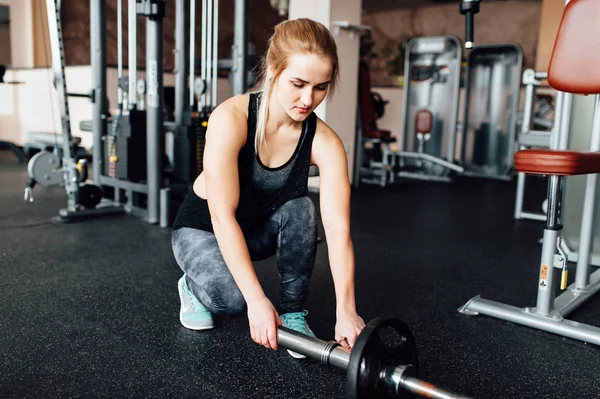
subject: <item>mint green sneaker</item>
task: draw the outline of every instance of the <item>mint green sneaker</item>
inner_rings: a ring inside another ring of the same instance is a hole
[[[202,330],[214,328],[214,322],[211,314],[192,293],[188,287],[185,278],[185,273],[182,278],[178,282],[178,290],[181,303],[180,312],[180,321],[183,326],[189,329],[196,330]]]
[[[283,326],[291,329],[311,337],[315,337],[315,335],[309,327],[304,317],[308,314],[308,311],[304,310],[306,311],[300,312],[286,313],[279,316]],[[307,357],[303,355],[289,350],[288,349],[288,353],[293,357],[297,359],[303,359]]]

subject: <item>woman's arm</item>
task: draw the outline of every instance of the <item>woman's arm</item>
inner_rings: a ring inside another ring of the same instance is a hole
[[[345,338],[350,346],[353,346],[357,336],[364,327],[364,322],[356,313],[354,274],[355,269],[353,245],[350,234],[350,186],[346,153],[342,142],[335,132],[319,120],[319,126],[313,143],[311,160],[319,167],[320,185],[320,201],[321,215],[327,241],[330,266],[334,282],[336,298],[336,313],[338,322],[336,326],[336,340],[340,341]]]
[[[239,188],[238,159],[239,153],[245,142],[246,136],[246,117],[233,107],[227,105],[216,109],[209,119],[203,164],[206,186],[207,199],[210,211],[214,232],[224,259],[244,296],[248,300],[264,295],[253,268],[245,240],[240,227],[236,219],[236,213],[240,193]]]
[[[236,217],[236,212],[239,202],[240,191],[239,184],[238,161],[239,152],[245,143],[247,135],[247,116],[234,105],[225,103],[214,111],[209,119],[203,165],[205,178],[207,199],[214,231],[222,256],[247,303],[252,338],[257,342],[269,348],[277,349],[276,328],[279,321],[275,309],[264,293],[253,267],[245,239]]]

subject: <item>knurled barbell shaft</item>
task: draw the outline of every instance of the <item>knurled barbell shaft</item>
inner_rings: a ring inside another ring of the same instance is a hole
[[[350,351],[338,346],[334,347],[328,342],[302,334],[285,327],[278,327],[278,339],[279,345],[294,352],[302,354],[309,358],[319,361],[324,364],[339,368],[346,370],[348,367],[350,356]]]

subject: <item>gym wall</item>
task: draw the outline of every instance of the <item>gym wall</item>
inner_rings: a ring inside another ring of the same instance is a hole
[[[63,31],[65,46],[65,61],[67,65],[90,65],[90,27],[89,22],[90,16],[89,1],[73,0],[63,0]],[[268,0],[252,0],[249,7],[250,17],[250,42],[254,43],[259,54],[263,53],[266,47],[268,35],[268,30],[282,20],[275,9],[271,7]],[[219,58],[230,58],[234,34],[234,0],[219,0]],[[175,1],[166,1],[166,15],[164,21],[164,70],[169,71],[174,68],[175,28]],[[117,0],[106,0],[107,26],[107,65],[112,66],[117,66]],[[139,69],[145,66],[145,23],[143,17],[138,17],[137,42],[137,60]],[[128,61],[127,1],[123,1],[123,61],[126,65]],[[201,1],[196,1],[196,57],[199,58],[201,47]]]
[[[11,62],[10,66],[14,68],[33,67],[33,36],[32,5],[31,0],[0,0],[0,4],[9,6],[10,18],[10,34]]]
[[[47,67],[50,60],[47,23],[45,10],[45,0],[0,0],[0,4],[10,6],[11,24],[12,69],[6,73],[6,80],[25,82],[18,85],[0,85],[0,140],[7,140],[22,145],[27,142],[27,132],[60,132],[60,117],[57,97],[51,83],[51,73]],[[65,51],[67,91],[86,94],[93,84],[90,63],[90,16],[89,1],[73,0],[62,0],[64,9],[62,14]],[[258,53],[264,52],[270,29],[281,20],[276,10],[271,8],[268,0],[252,0],[250,10],[250,41],[255,44]],[[117,104],[117,17],[116,10],[117,0],[107,0],[107,84],[110,109],[114,110]],[[175,46],[174,36],[175,22],[174,1],[168,1],[165,21],[164,40],[164,85],[174,85],[174,76],[171,72],[174,66],[173,50]],[[228,58],[233,40],[233,0],[220,0],[219,53],[220,58]],[[92,104],[82,98],[69,98],[72,135],[82,138],[82,145],[88,149],[92,143],[91,133],[79,131],[79,121],[90,120],[92,115]],[[138,17],[138,79],[143,78],[145,59],[145,25],[142,17]],[[218,103],[232,96],[232,87],[225,76],[219,79]],[[123,0],[124,33],[123,53],[125,66],[127,66],[127,1]],[[201,42],[201,9],[197,16],[197,57],[199,57]]]
[[[386,64],[392,57],[382,55],[383,49],[391,43],[395,49],[405,36],[421,36],[454,35],[460,38],[464,43],[465,27],[465,17],[460,14],[456,2],[452,4],[419,8],[380,12],[363,16],[363,23],[373,28],[374,51],[379,55],[373,60],[371,72],[372,84],[376,86],[397,85],[397,78],[388,72]],[[542,1],[520,0],[504,2],[488,2],[482,1],[480,13],[476,15],[475,32],[475,44],[516,43],[522,47],[524,54],[524,68],[535,68]]]
[[[536,62],[535,69],[539,71],[547,71],[554,45],[554,43],[562,17],[564,9],[565,0],[544,0],[542,4],[539,31],[539,37],[538,41]]]
[[[0,45],[0,65],[9,65],[11,62],[11,54],[10,37],[9,26],[0,26],[0,43],[8,43],[8,45]]]

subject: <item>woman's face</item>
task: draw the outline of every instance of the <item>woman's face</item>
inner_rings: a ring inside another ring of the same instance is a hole
[[[305,120],[312,111],[314,111],[326,96],[331,79],[333,67],[328,59],[312,54],[297,54],[289,57],[287,68],[282,71],[274,87],[273,92],[278,104],[289,117],[295,121],[300,122]]]

